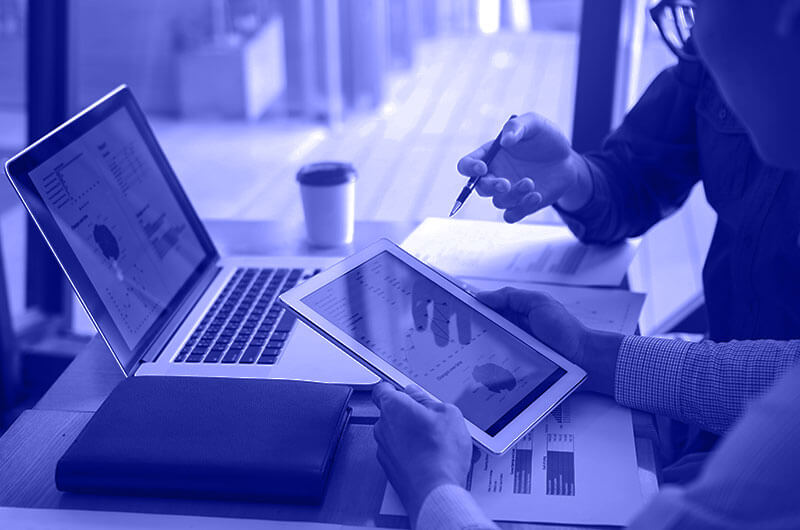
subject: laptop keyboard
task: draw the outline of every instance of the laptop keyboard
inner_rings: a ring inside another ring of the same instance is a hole
[[[227,283],[173,361],[193,363],[254,364],[271,365],[276,363],[297,318],[290,312],[285,310],[276,297],[319,271],[304,275],[305,269],[238,268]]]

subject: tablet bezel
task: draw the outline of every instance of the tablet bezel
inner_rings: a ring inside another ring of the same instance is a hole
[[[433,394],[357,341],[303,302],[303,298],[368,261],[382,252],[388,252],[466,304],[471,308],[491,320],[520,341],[533,348],[565,371],[564,375],[493,436],[467,420],[467,427],[474,440],[494,454],[502,454],[543,419],[586,379],[585,371],[569,361],[499,314],[483,304],[447,277],[412,256],[387,239],[381,239],[363,250],[347,258],[283,294],[280,298],[284,305],[307,324],[360,363],[378,375],[400,387],[413,383],[421,387],[431,397],[438,400]]]

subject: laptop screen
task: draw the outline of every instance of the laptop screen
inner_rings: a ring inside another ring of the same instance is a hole
[[[212,244],[168,164],[129,90],[125,89],[56,131],[20,155],[26,178],[18,178],[9,170],[9,175],[66,271],[82,300],[125,370],[129,371],[134,360],[161,329],[216,254]]]

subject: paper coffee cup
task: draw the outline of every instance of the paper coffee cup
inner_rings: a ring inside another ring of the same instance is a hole
[[[352,243],[354,228],[355,193],[356,172],[351,164],[336,162],[320,162],[303,166],[296,175],[300,189],[309,243],[313,246],[324,247],[332,247]]]

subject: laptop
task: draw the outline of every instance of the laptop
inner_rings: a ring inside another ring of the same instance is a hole
[[[65,272],[80,301],[126,376],[153,375],[289,379],[347,384],[364,388],[376,383],[379,378],[303,324],[281,306],[277,296],[335,262],[331,258],[247,256],[221,257],[169,164],[131,90],[123,85],[5,163],[6,174]]]

